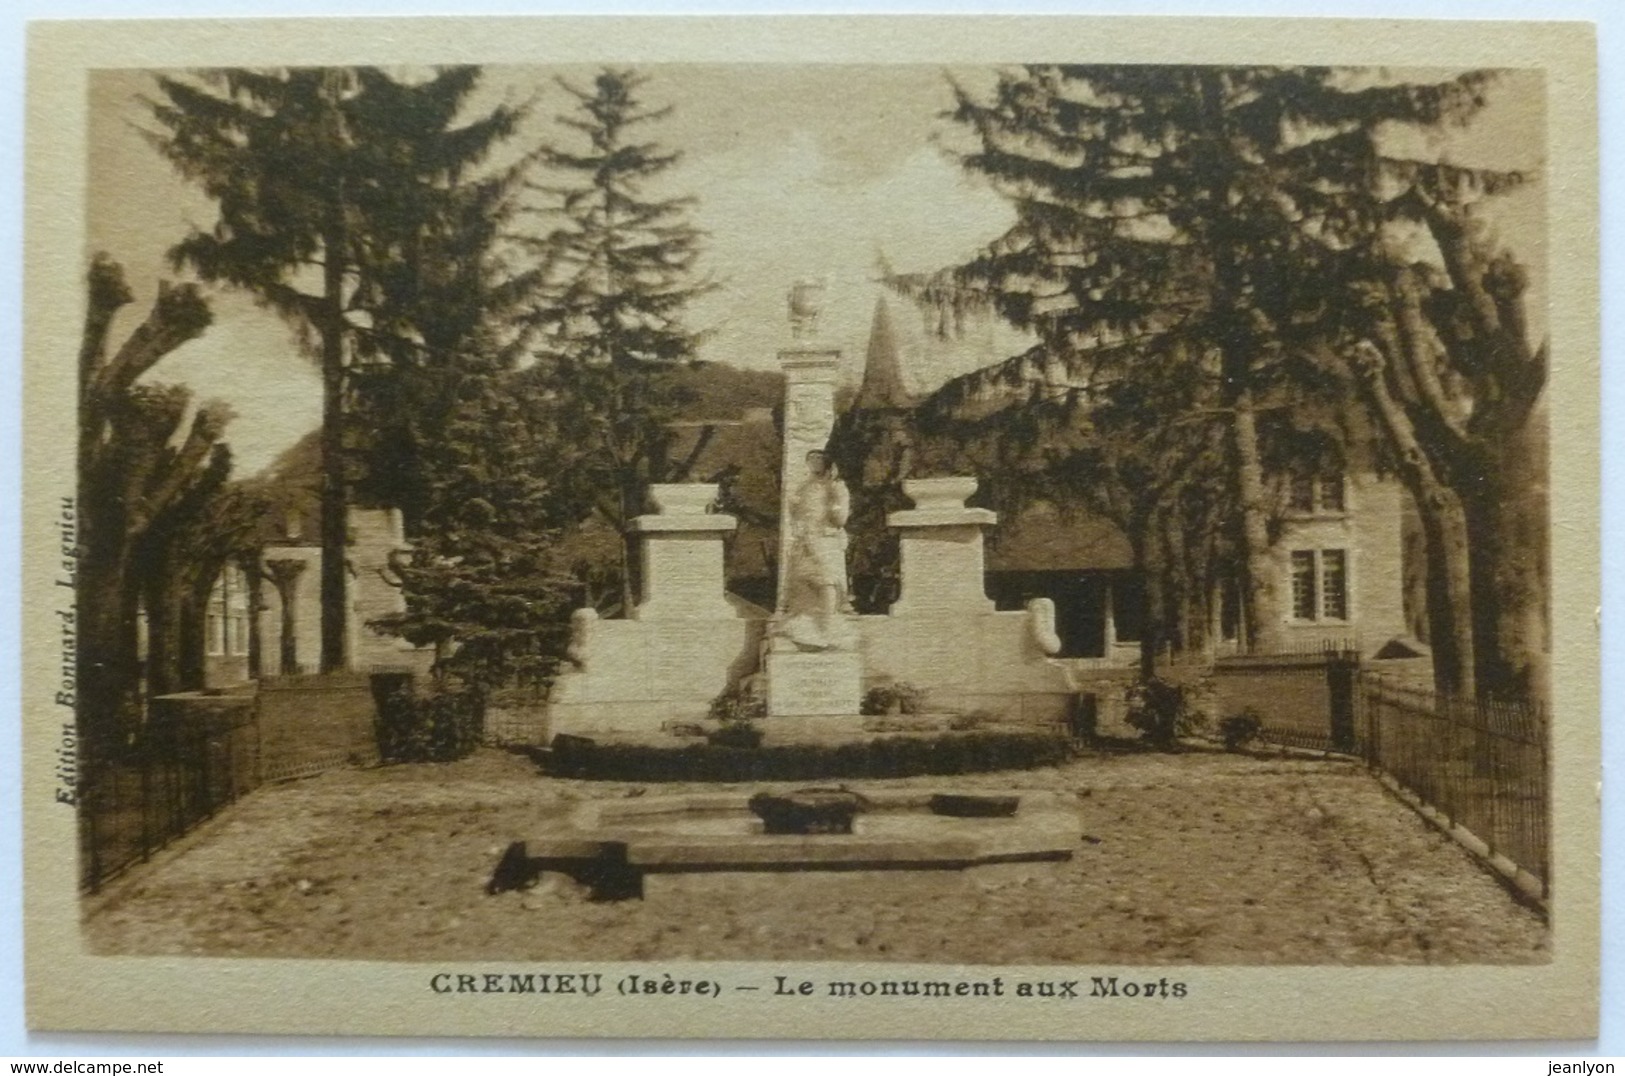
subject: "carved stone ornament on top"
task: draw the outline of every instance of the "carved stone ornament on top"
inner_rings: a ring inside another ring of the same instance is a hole
[[[815,279],[803,279],[795,282],[791,287],[787,297],[792,338],[798,340],[810,340],[816,336],[818,319],[822,312],[826,287],[825,282]]]

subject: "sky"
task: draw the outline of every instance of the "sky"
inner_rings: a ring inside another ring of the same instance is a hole
[[[671,107],[670,115],[643,133],[684,157],[652,193],[695,197],[691,218],[708,236],[699,271],[718,285],[689,309],[689,327],[705,334],[697,357],[746,368],[775,369],[779,350],[790,343],[785,294],[797,279],[821,279],[827,290],[819,343],[841,348],[849,378],[858,378],[880,288],[874,281],[880,256],[901,271],[929,271],[961,261],[1006,230],[1015,218],[1010,203],[953,161],[948,149],[966,136],[942,113],[952,104],[950,77],[973,89],[991,84],[991,71],[915,65],[644,65],[644,102]],[[106,71],[92,78],[87,254],[105,252],[124,265],[139,299],[114,330],[120,340],[146,309],[159,279],[178,275],[164,263],[165,250],[193,227],[209,227],[215,218],[212,203],[178,177],[141,134],[151,123],[142,100],[156,92],[150,72]],[[241,293],[218,291],[211,295],[216,321],[203,336],[162,361],[148,380],[187,383],[198,401],[224,399],[236,415],[227,432],[240,474],[256,473],[317,423],[321,404],[317,371],[285,323]],[[1538,85],[1516,82],[1501,89],[1472,128],[1410,146],[1418,154],[1440,153],[1470,164],[1539,168],[1541,137]],[[585,67],[490,67],[470,108],[477,111],[503,101],[533,105],[526,125],[508,145],[515,154],[562,135],[554,119],[576,103],[556,82],[589,85],[595,69]],[[1540,263],[1540,193],[1530,190],[1500,209],[1507,240],[1527,264]],[[978,359],[961,348],[951,355],[960,368],[909,371],[921,386],[938,382]]]
[[[790,343],[785,295],[798,278],[822,279],[827,289],[819,340],[841,348],[851,376],[857,377],[879,290],[873,279],[881,252],[901,270],[930,270],[961,260],[1007,228],[1014,217],[1007,203],[954,164],[934,139],[947,125],[938,115],[952,102],[945,71],[936,67],[654,66],[639,69],[650,79],[641,93],[651,106],[671,105],[671,116],[645,128],[645,135],[684,153],[657,193],[695,197],[691,218],[708,236],[699,269],[718,286],[691,306],[689,328],[705,333],[698,357],[748,368],[776,369],[778,351]],[[164,251],[192,227],[208,227],[214,219],[211,202],[180,180],[140,134],[147,121],[141,99],[154,93],[149,73],[102,72],[93,80],[88,254],[103,250],[124,265],[139,298],[122,327],[129,330],[161,278],[177,276],[164,262]],[[286,324],[237,293],[214,295],[215,325],[161,363],[148,379],[187,383],[199,399],[224,398],[237,414],[227,433],[241,474],[258,471],[317,421],[321,397],[315,365],[299,351]],[[490,68],[473,108],[502,101],[536,102],[530,122],[510,144],[522,150],[560,133],[552,118],[575,103],[554,79],[588,84],[592,68]]]

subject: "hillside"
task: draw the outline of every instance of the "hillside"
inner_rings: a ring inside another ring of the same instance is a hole
[[[776,408],[782,403],[784,379],[781,373],[771,371],[745,370],[723,364],[705,363],[676,371],[673,376],[675,383],[693,394],[695,398],[684,407],[683,419],[690,421],[739,419],[751,410]]]
[[[686,428],[679,439],[679,459],[695,447],[706,423],[720,423],[706,434],[706,442],[683,481],[729,481],[732,495],[742,502],[747,523],[766,524],[777,512],[778,433],[770,415],[782,402],[784,376],[778,372],[745,370],[722,364],[706,363],[673,371],[673,380],[693,398],[683,406],[680,420]],[[318,532],[319,430],[312,430],[282,452],[270,465],[243,481],[277,506],[278,519],[270,522],[269,539],[281,538],[287,528],[311,541]],[[755,533],[735,544],[748,564],[747,575],[762,572],[766,546]]]

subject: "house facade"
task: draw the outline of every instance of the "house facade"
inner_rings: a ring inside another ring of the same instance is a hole
[[[1405,600],[1404,542],[1402,528],[1407,494],[1399,484],[1366,470],[1341,475],[1288,477],[1279,482],[1280,535],[1272,551],[1282,609],[1284,641],[1289,650],[1298,651],[1338,646],[1371,655],[1408,634]]]
[[[1282,649],[1296,653],[1335,647],[1374,655],[1395,640],[1409,639],[1406,566],[1404,523],[1409,496],[1399,484],[1365,467],[1342,474],[1287,474],[1273,480],[1271,571],[1280,614]],[[1127,540],[1110,522],[1066,506],[1040,503],[1013,517],[1005,517],[991,535],[987,555],[987,590],[1000,609],[1015,610],[1037,597],[1053,600],[1062,657],[1128,664],[1138,659],[1144,587]],[[985,333],[957,339],[934,331],[929,319],[893,315],[884,299],[877,307],[856,407],[903,409],[910,405],[932,370],[962,372],[971,362],[966,346],[982,347],[986,365],[998,360]],[[1216,596],[1209,636],[1215,657],[1247,651],[1238,587]]]
[[[257,586],[240,566],[228,566],[217,579],[205,615],[205,685],[215,689],[263,677],[313,674],[319,670],[321,637],[320,586],[322,551],[318,543],[307,538],[306,520],[291,512],[261,553]],[[370,622],[405,610],[404,598],[392,569],[392,560],[409,552],[399,510],[351,507],[348,517],[349,553],[347,558],[346,665],[351,671],[396,670],[427,671],[433,652],[368,628]]]

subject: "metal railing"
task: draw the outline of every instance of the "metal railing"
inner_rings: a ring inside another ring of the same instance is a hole
[[[351,674],[335,677],[280,677],[261,680],[253,691],[162,696],[148,701],[145,720],[122,737],[82,737],[78,801],[81,886],[91,891],[184,834],[263,782],[312,775],[343,766],[377,764],[379,757],[375,705],[368,675]]]
[[[258,784],[258,742],[252,719],[252,700],[244,699],[246,715],[230,710],[191,719],[155,717],[125,742],[88,748],[83,756],[78,805],[81,886],[93,890],[214,815]]]
[[[1550,880],[1549,731],[1546,711],[1528,703],[1454,698],[1409,680],[1373,673],[1357,654],[1329,646],[1321,656],[1283,655],[1222,660],[1214,670],[1221,715],[1250,713],[1260,721],[1259,739],[1282,746],[1358,757],[1387,782],[1493,863],[1504,861],[1536,882],[1534,889],[1544,895]]]
[[[1360,722],[1367,763],[1440,814],[1447,825],[1463,827],[1487,847],[1490,858],[1503,857],[1538,880],[1544,892],[1550,884],[1550,829],[1549,720],[1543,708],[1525,703],[1460,699],[1366,674],[1360,678]]]

